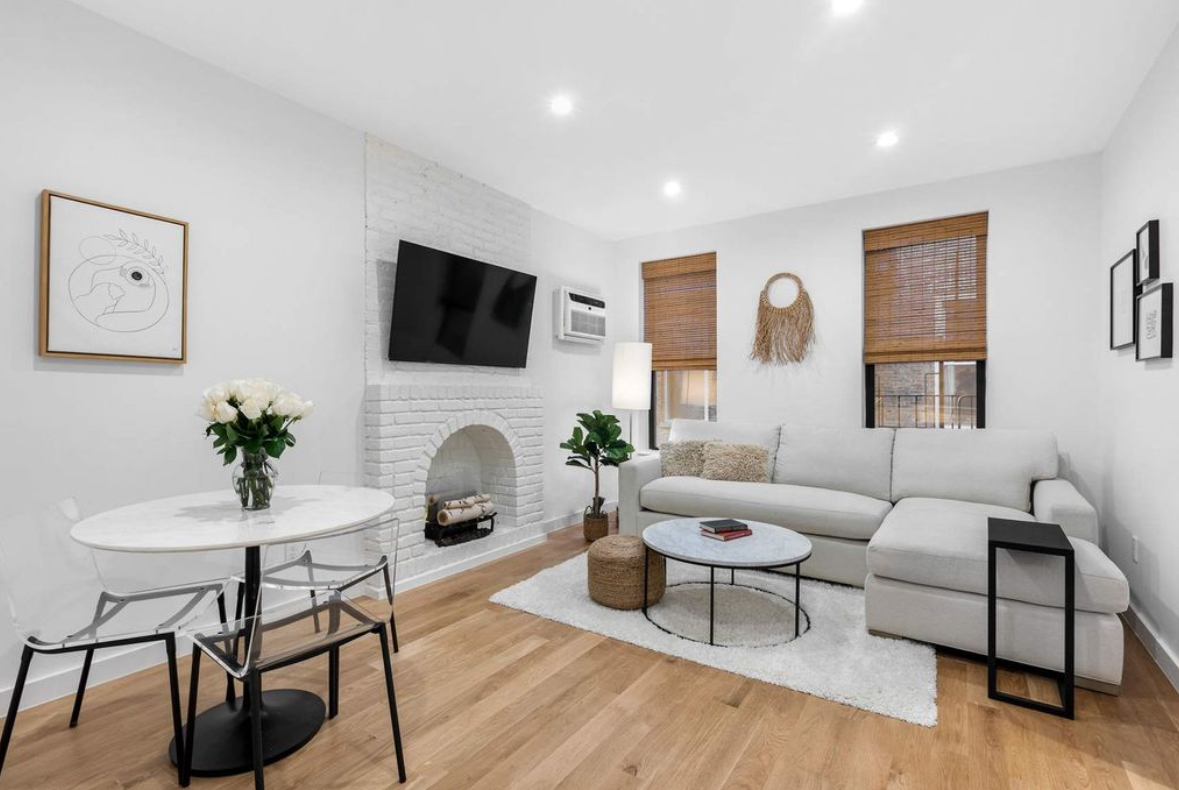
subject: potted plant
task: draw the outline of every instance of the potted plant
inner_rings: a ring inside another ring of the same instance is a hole
[[[244,510],[261,510],[269,507],[277,474],[268,459],[279,458],[286,449],[296,443],[290,429],[293,424],[312,413],[313,404],[271,382],[261,379],[227,381],[204,391],[197,415],[207,423],[205,434],[214,438],[214,447],[226,466],[238,458],[239,450],[243,461],[233,476],[233,486]]]
[[[604,499],[600,494],[600,471],[603,466],[616,467],[630,459],[634,450],[633,446],[620,438],[622,431],[618,417],[595,410],[592,414],[582,413],[577,414],[579,425],[574,427],[571,438],[559,446],[571,452],[565,464],[590,470],[594,476],[593,500],[590,506],[585,509],[583,529],[586,540],[591,542],[606,535],[608,530],[608,517],[603,510]]]

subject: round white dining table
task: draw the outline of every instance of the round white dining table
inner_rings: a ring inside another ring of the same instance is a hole
[[[71,529],[72,539],[96,550],[138,553],[167,553],[243,549],[245,557],[242,594],[245,613],[256,612],[262,575],[261,547],[289,543],[349,532],[376,522],[391,511],[395,499],[388,493],[361,487],[308,485],[277,487],[267,510],[245,511],[233,491],[212,492],[166,498],[122,507],[82,520]],[[224,776],[253,770],[248,695],[244,693],[197,716],[192,771],[193,775]],[[264,762],[271,763],[293,753],[312,739],[324,721],[326,706],[317,694],[292,688],[263,691]],[[176,760],[176,744],[170,744],[171,759]]]

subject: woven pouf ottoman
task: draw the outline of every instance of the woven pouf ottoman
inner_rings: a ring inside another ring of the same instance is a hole
[[[642,538],[635,536],[612,535],[596,540],[588,550],[588,589],[591,599],[602,605],[615,609],[630,610],[642,608],[644,600],[644,558],[647,554]],[[665,560],[661,555],[650,553],[647,601],[649,605],[658,602],[664,595],[666,579]]]

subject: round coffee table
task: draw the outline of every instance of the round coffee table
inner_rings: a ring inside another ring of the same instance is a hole
[[[700,534],[700,522],[711,519],[681,518],[659,522],[646,528],[641,535],[647,550],[671,560],[709,568],[709,644],[714,646],[715,578],[717,569],[731,570],[730,584],[735,584],[735,570],[767,570],[793,567],[795,586],[795,639],[800,635],[801,600],[800,571],[802,563],[812,555],[812,544],[808,538],[789,529],[768,524],[744,520],[753,534],[739,539],[723,541],[705,537]],[[667,630],[651,619],[648,612],[647,593],[648,579],[645,571],[643,614],[657,627]],[[694,641],[700,641],[678,634],[673,634]]]

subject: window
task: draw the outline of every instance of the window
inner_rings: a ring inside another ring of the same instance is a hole
[[[986,299],[986,258],[988,215],[983,213],[864,231],[864,310],[865,424],[870,427],[905,427],[965,429],[985,427]]]
[[[643,263],[642,272],[644,283],[644,340],[653,344],[652,355],[653,380],[650,419],[650,444],[654,447],[667,438],[671,420],[678,418],[715,420],[717,412],[716,359],[716,259],[715,252]]]

